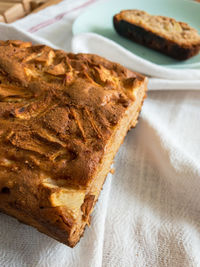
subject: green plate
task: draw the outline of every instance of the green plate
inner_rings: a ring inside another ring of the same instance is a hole
[[[179,0],[112,0],[102,1],[92,5],[81,15],[77,18],[73,25],[73,31],[74,35],[86,32],[91,32],[99,34],[116,42],[135,54],[152,62],[161,65],[174,68],[200,68],[200,54],[184,61],[178,61],[155,51],[133,42],[118,35],[114,30],[112,21],[113,15],[124,9],[139,9],[144,10],[151,14],[172,17],[179,21],[183,21],[195,28],[200,32],[200,4],[193,1]]]

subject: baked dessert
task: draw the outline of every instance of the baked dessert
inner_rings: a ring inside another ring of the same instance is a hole
[[[191,27],[187,23],[175,21],[175,19],[162,16],[155,16],[151,15],[144,11],[138,10],[124,10],[117,14],[113,17],[113,21],[115,30],[121,35],[130,39],[133,41],[154,49],[174,58],[180,60],[184,60],[189,58],[199,53],[200,47],[200,36],[197,31],[197,30]]]
[[[85,227],[90,221],[90,216],[114,157],[128,130],[136,125],[137,120],[145,95],[147,81],[143,76],[96,55],[67,53],[42,45],[33,45],[29,42],[15,41],[0,41],[0,210],[15,217],[22,222],[34,226],[40,231],[72,247],[76,245],[83,233]]]

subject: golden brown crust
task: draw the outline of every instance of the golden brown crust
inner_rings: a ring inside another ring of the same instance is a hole
[[[116,30],[119,34],[141,44],[166,54],[172,57],[180,60],[184,60],[191,57],[195,55],[199,52],[200,48],[200,36],[197,31],[197,30],[191,27],[187,23],[175,21],[175,19],[162,16],[155,16],[151,15],[146,12],[139,10],[124,10],[117,14],[113,18],[113,23]]]
[[[19,41],[0,41],[0,48],[0,182],[0,209],[26,223],[34,226],[39,230],[70,246],[74,246],[80,237],[98,196],[90,195],[88,190],[94,182],[99,167],[107,151],[108,143],[117,127],[131,105],[136,102],[134,88],[139,88],[144,82],[144,77],[126,69],[118,64],[110,62],[96,55],[67,53],[41,45],[32,46],[32,44]],[[137,105],[137,113],[141,107],[145,92],[144,87]]]

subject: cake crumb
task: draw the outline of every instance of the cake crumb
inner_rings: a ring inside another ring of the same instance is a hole
[[[113,174],[115,173],[115,169],[113,167],[111,170],[110,168],[110,173]]]

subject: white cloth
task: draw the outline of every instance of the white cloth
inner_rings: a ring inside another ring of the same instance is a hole
[[[172,91],[176,84],[168,83],[168,90],[162,91],[164,84],[160,79],[157,85],[158,91],[149,92],[144,104],[137,127],[129,132],[117,155],[114,165],[116,171],[113,175],[109,175],[93,214],[91,227],[86,229],[84,236],[76,247],[72,249],[38,232],[34,228],[22,224],[7,215],[0,214],[0,267],[19,267],[23,266],[34,267],[126,267],[133,266],[142,267],[146,266],[159,267],[187,267],[200,266],[200,256],[199,252],[200,244],[200,148],[200,91],[185,90],[191,88],[188,82],[188,88],[184,87],[185,91]],[[55,7],[51,7],[17,22],[13,24],[23,32],[12,30],[7,31],[4,25],[0,25],[1,39],[10,38],[11,31],[13,38],[20,38],[54,45],[70,51],[72,38],[71,27],[74,19],[92,0],[84,1],[65,1]],[[33,35],[25,33],[31,31]],[[113,60],[118,61],[118,56]]]

